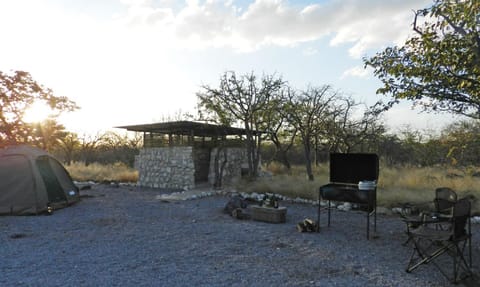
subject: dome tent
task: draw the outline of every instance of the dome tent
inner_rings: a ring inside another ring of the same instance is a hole
[[[70,176],[63,166],[54,158],[46,152],[38,148],[23,145],[8,147],[0,150],[0,214],[20,215],[31,214],[37,214],[65,207],[80,200],[78,189],[73,182]]]

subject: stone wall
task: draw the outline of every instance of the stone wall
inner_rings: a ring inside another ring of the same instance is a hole
[[[245,148],[232,148],[230,147],[225,149],[227,160],[224,168],[223,175],[223,183],[231,183],[236,181],[241,178],[241,172],[242,168],[248,168],[248,162],[247,153]],[[215,167],[214,165],[217,154],[218,148],[214,148],[211,152],[210,159],[210,164],[209,173],[208,180],[209,178],[209,183],[213,185],[215,180]],[[222,151],[220,151],[219,158],[219,166],[225,158],[225,153]]]
[[[215,178],[214,165],[214,160],[217,155],[217,148],[193,148],[190,146],[183,146],[181,147],[167,147],[145,148],[140,151],[140,154],[135,157],[135,167],[139,173],[139,178],[138,183],[140,186],[156,188],[171,188],[188,190],[194,188],[196,183],[208,181],[213,186]],[[223,183],[231,183],[241,178],[241,168],[248,168],[247,155],[245,148],[234,148],[230,147],[225,149],[226,153],[220,152],[220,164],[227,156],[223,176]]]
[[[192,154],[192,147],[186,146],[182,147],[169,147],[147,148],[142,149],[139,155],[135,157],[135,167],[139,172],[139,177],[138,184],[141,186],[157,188],[176,188],[188,190],[195,187],[195,169]]]

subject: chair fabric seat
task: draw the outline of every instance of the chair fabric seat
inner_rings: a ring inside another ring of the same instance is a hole
[[[420,237],[427,238],[431,240],[438,240],[442,241],[445,240],[449,240],[452,235],[452,232],[448,230],[439,230],[427,227],[427,226],[422,225],[410,231],[414,236]]]

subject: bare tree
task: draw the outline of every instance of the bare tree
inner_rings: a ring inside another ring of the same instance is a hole
[[[361,117],[355,117],[355,112],[362,105],[350,97],[339,97],[335,104],[329,119],[321,132],[323,138],[327,142],[330,152],[343,152],[347,153],[356,150],[363,150],[363,145],[376,139],[385,132],[385,127],[381,124],[377,114],[373,113],[366,109]]]
[[[260,161],[260,153],[262,138],[258,131],[268,127],[271,123],[269,119],[271,118],[270,110],[274,99],[278,97],[284,85],[283,79],[274,75],[264,75],[259,79],[253,73],[244,75],[238,77],[234,72],[226,72],[221,76],[219,88],[213,88],[207,85],[202,87],[203,91],[198,93],[200,118],[207,119],[229,126],[236,125],[241,125],[245,130],[246,144],[248,159],[249,173],[250,177],[255,178],[258,173],[258,168]]]
[[[86,166],[90,165],[93,161],[95,155],[95,151],[99,143],[101,143],[103,137],[104,136],[98,133],[95,135],[83,135],[83,137],[79,139],[80,141],[80,153],[83,161]]]
[[[311,159],[313,140],[319,135],[325,124],[325,120],[331,117],[332,111],[331,106],[339,94],[328,85],[326,85],[319,87],[308,87],[305,91],[295,92],[291,89],[287,96],[287,101],[285,105],[284,112],[288,118],[289,123],[297,130],[303,145],[306,162],[306,171],[309,180],[313,181],[314,177],[312,169],[312,157]]]

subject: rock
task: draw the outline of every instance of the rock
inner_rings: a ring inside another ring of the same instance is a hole
[[[237,208],[233,210],[231,216],[237,219],[243,220],[241,219],[250,219],[250,215],[244,211],[246,210],[241,208]]]
[[[377,214],[391,215],[392,213],[393,212],[389,209],[385,207],[379,207],[377,206],[376,210]]]
[[[224,212],[228,214],[232,215],[233,211],[237,209],[241,209],[246,208],[248,204],[243,197],[236,195],[234,196],[232,196],[224,208]]]
[[[318,225],[314,220],[307,218],[304,221],[300,222],[296,225],[297,231],[302,232],[314,232],[318,231]]]
[[[397,214],[401,215],[405,214],[403,213],[403,209],[399,207],[394,207],[396,208],[392,208],[392,210],[391,210],[393,214]]]
[[[352,204],[349,202],[345,202],[343,205],[343,209],[344,211],[348,211],[352,209]]]
[[[471,218],[471,223],[474,224],[479,224],[480,222],[480,216],[475,216]]]
[[[351,203],[347,202],[346,202],[342,204],[337,206],[337,209],[344,211],[349,211],[353,208],[352,207]]]
[[[259,177],[264,178],[272,179],[271,178],[273,177],[272,173],[268,171],[263,171],[263,170],[259,172]]]

